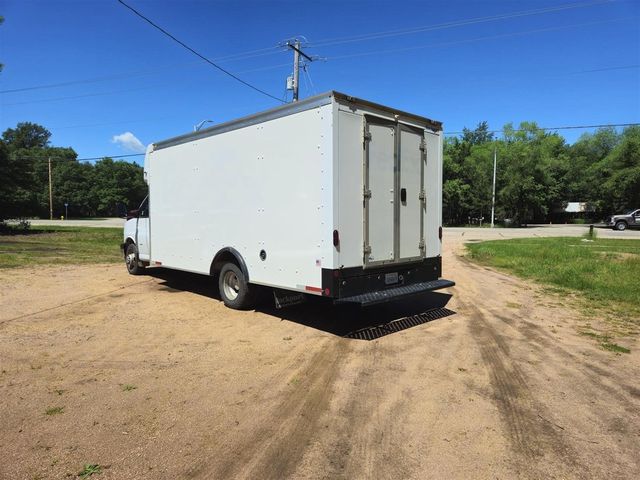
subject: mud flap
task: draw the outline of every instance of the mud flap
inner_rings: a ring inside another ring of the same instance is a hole
[[[274,300],[276,308],[279,309],[286,307],[303,303],[306,301],[306,296],[304,293],[277,289],[273,289]]]

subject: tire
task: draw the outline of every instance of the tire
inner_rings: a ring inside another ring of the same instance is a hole
[[[615,230],[622,231],[626,230],[627,226],[626,222],[622,221],[618,221],[615,225]]]
[[[218,278],[218,284],[220,295],[225,305],[230,308],[240,310],[245,310],[253,308],[255,304],[256,294],[256,289],[248,284],[244,275],[238,266],[232,263],[226,263],[220,271]]]
[[[126,247],[125,259],[125,263],[129,274],[134,275],[140,275],[143,273],[144,267],[139,265],[138,257],[138,253],[136,245],[131,243]]]

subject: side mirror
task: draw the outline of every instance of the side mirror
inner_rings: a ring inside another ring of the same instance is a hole
[[[126,205],[122,202],[117,202],[116,205],[118,217],[122,218],[126,218],[128,216],[127,214],[128,210]]]
[[[139,210],[137,209],[133,209],[135,210],[131,210],[125,215],[126,220],[131,220],[129,219],[137,218],[139,215]]]

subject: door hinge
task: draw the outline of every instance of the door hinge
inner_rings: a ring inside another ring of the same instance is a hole
[[[365,244],[364,246],[363,244],[363,251],[366,256],[372,252],[371,246]]]
[[[371,190],[365,188],[363,191],[363,195],[364,199],[366,199],[371,198],[372,194],[371,195]]]
[[[419,200],[423,202],[426,202],[426,194],[424,190],[421,190],[419,196]]]
[[[372,138],[372,134],[369,132],[365,132],[364,135],[364,140],[366,141],[370,141]]]
[[[425,249],[425,243],[424,239],[421,239],[419,243],[419,249],[420,251],[424,251]]]

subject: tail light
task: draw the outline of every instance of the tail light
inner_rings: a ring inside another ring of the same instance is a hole
[[[333,233],[333,243],[334,247],[339,247],[340,242],[338,230],[334,230]]]

